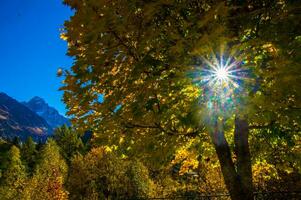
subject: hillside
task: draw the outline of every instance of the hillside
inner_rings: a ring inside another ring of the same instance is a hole
[[[40,140],[46,138],[52,131],[52,127],[48,125],[48,124],[44,119],[28,108],[11,97],[4,93],[0,93],[0,137],[7,139],[13,139],[14,137],[18,137],[22,140],[26,139],[29,136],[36,140]]]

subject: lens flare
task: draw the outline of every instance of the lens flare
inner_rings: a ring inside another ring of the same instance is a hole
[[[200,65],[196,66],[198,72],[194,75],[194,82],[198,84],[202,91],[201,100],[202,104],[205,104],[208,110],[213,113],[218,114],[226,115],[231,113],[231,110],[233,110],[239,102],[241,91],[242,93],[244,80],[247,76],[246,71],[242,69],[243,63],[244,62],[240,61],[233,56],[221,55],[212,54],[209,58],[203,58],[198,61]]]

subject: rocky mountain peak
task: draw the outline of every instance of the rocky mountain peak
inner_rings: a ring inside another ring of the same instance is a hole
[[[44,99],[40,97],[36,96],[27,102],[23,102],[23,104],[36,113],[44,119],[46,120],[49,125],[53,128],[59,127],[60,126],[64,124],[69,125],[70,125],[70,123],[68,119],[62,115],[54,108],[48,105]]]

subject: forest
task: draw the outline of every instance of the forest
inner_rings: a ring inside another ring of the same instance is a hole
[[[63,98],[73,125],[58,127],[45,143],[37,143],[30,137],[25,141],[0,141],[0,199],[52,200],[71,199],[77,200],[118,199],[221,199],[243,200],[264,199],[301,199],[301,1],[296,0],[90,0],[63,0],[75,13],[65,22],[60,36],[68,45],[67,55],[74,60],[71,68],[58,70],[57,75],[65,80],[60,89],[64,93]]]

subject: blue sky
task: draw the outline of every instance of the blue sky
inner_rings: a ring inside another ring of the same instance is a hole
[[[0,92],[5,92],[10,96],[20,101],[26,101],[35,96],[39,96],[43,98],[52,106],[58,109],[60,113],[65,114],[65,105],[61,102],[62,92],[57,91],[61,84],[62,78],[56,77],[56,72],[59,67],[67,68],[71,66],[72,60],[70,57],[66,56],[67,44],[59,38],[59,34],[65,20],[69,19],[73,12],[69,8],[62,4],[62,0],[1,0],[0,13]]]

